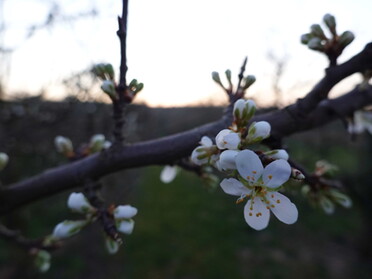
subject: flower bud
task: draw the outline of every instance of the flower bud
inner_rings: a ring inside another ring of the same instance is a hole
[[[138,93],[144,88],[144,84],[143,83],[139,83],[136,87],[135,93],[137,94]]]
[[[313,35],[309,33],[305,33],[307,34],[303,34],[301,37],[301,42],[302,44],[306,44],[307,45],[311,38],[312,40],[313,36]]]
[[[227,129],[223,129],[217,134],[216,139],[216,144],[219,149],[229,149],[234,150],[238,149],[238,147],[241,141],[240,134],[238,133],[232,132],[231,130]]]
[[[2,152],[0,152],[0,171],[5,168],[5,167],[7,164],[9,160],[9,158],[7,154]]]
[[[110,80],[104,80],[101,86],[101,88],[105,93],[109,95],[111,99],[116,99],[117,97],[114,82]]]
[[[120,244],[119,242],[112,239],[111,237],[107,236],[105,238],[105,245],[107,250],[109,254],[116,254],[118,252]]]
[[[324,211],[325,213],[329,215],[334,213],[335,207],[334,203],[331,200],[324,196],[321,196],[319,200],[319,204]]]
[[[215,146],[210,138],[206,136],[203,136],[200,142],[201,145],[196,147],[192,152],[191,157],[191,161],[195,164],[200,166],[209,163],[214,163],[218,158],[218,154],[215,154],[217,150],[217,147]]]
[[[80,220],[76,221],[66,220],[56,225],[53,232],[53,237],[57,239],[64,239],[72,236],[78,233],[84,227],[88,224],[88,220]]]
[[[54,141],[57,151],[67,156],[69,156],[73,151],[73,146],[71,141],[69,138],[61,136],[57,136]]]
[[[325,14],[323,18],[323,20],[326,25],[329,29],[332,34],[335,35],[336,35],[336,21],[334,16],[330,14]]]
[[[114,218],[117,219],[129,219],[133,217],[137,214],[138,211],[137,208],[133,207],[129,205],[119,205],[121,206],[117,206],[114,211]]]
[[[228,81],[231,87],[232,87],[231,74],[231,69],[230,71],[229,69],[225,71],[225,74]]]
[[[326,39],[326,37],[320,25],[318,24],[313,24],[313,26],[312,24],[310,28],[311,30],[311,34],[321,39]]]
[[[289,156],[287,152],[283,149],[275,149],[277,150],[272,150],[265,152],[264,151],[264,155],[270,158],[270,159],[277,160],[279,159],[288,160]]]
[[[342,49],[346,47],[348,45],[353,41],[355,37],[353,33],[349,31],[344,31],[340,36],[338,42],[340,46]]]
[[[251,75],[246,76],[243,80],[243,84],[242,86],[244,90],[248,89],[256,80],[255,76]]]
[[[293,168],[292,167],[291,174],[291,178],[298,180],[304,180],[305,178],[305,177],[302,172],[297,169]]]
[[[124,234],[130,235],[133,231],[135,222],[131,219],[127,219],[129,220],[117,220],[116,225],[118,231]]]
[[[323,47],[322,40],[320,38],[316,37],[315,37],[311,39],[310,39],[307,44],[309,48],[313,50],[322,51],[324,50],[324,45]]]
[[[105,64],[104,68],[105,72],[109,77],[109,79],[114,80],[114,74],[115,76],[113,66],[110,64]]]
[[[256,143],[261,141],[269,137],[270,135],[271,127],[269,123],[265,121],[260,121],[258,122],[253,122],[250,126],[249,128],[247,137],[248,143]]]
[[[35,256],[34,264],[39,271],[43,273],[49,270],[51,263],[50,265],[51,256],[49,252],[45,250],[38,250]]]
[[[338,167],[324,160],[319,160],[321,161],[317,161],[315,165],[315,170],[314,172],[316,176],[333,175],[336,170],[337,172],[338,168]]]
[[[330,192],[329,192],[333,200],[340,205],[346,208],[350,208],[352,205],[352,200],[346,195],[336,190],[330,190]]]
[[[68,199],[67,205],[72,211],[80,213],[91,213],[95,211],[95,208],[91,205],[87,199],[83,194],[84,193],[71,193]]]
[[[179,169],[175,166],[165,166],[162,171],[160,175],[160,180],[164,183],[169,183],[173,181],[177,174],[178,170]]]
[[[105,64],[101,63],[94,65],[92,71],[96,76],[104,80],[106,79],[105,74]]]
[[[105,140],[105,136],[101,134],[97,134],[91,137],[89,145],[90,151],[92,153],[93,153],[101,151],[103,149],[104,149]]]
[[[240,99],[235,102],[234,106],[233,113],[235,120],[236,123],[238,127],[245,127],[248,123],[248,122],[253,116],[256,110],[256,106],[253,100],[248,100]]]

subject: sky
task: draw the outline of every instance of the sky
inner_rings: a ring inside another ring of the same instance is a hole
[[[328,61],[319,53],[308,50],[306,46],[300,44],[300,36],[309,31],[310,24],[321,23],[324,13],[335,14],[339,31],[351,30],[357,37],[340,58],[340,62],[345,61],[364,47],[366,43],[372,41],[372,33],[368,30],[371,23],[372,0],[310,0],[265,0],[261,1],[241,0],[129,0],[128,37],[128,80],[135,78],[146,85],[135,101],[153,106],[179,106],[201,104],[219,104],[228,100],[223,92],[211,79],[211,71],[223,72],[228,68],[236,76],[245,57],[249,56],[246,73],[256,75],[257,82],[248,90],[247,97],[253,97],[263,105],[272,103],[274,97],[272,87],[276,64],[267,57],[269,53],[278,58],[286,61],[285,70],[279,85],[283,92],[283,102],[289,102],[304,95],[323,74]],[[6,86],[9,93],[25,91],[37,94],[42,88],[46,89],[48,98],[57,99],[63,96],[62,88],[59,84],[62,79],[95,63],[110,63],[118,70],[120,58],[119,43],[116,35],[117,17],[121,11],[121,0],[69,0],[59,1],[59,15],[75,15],[95,8],[98,16],[85,18],[72,22],[58,23],[38,31],[28,40],[24,40],[28,26],[44,22],[52,3],[44,0],[0,0],[0,15],[7,26],[0,39],[0,45],[17,48],[8,60],[10,66]],[[336,96],[354,86],[359,77],[355,76],[336,87],[332,96]]]

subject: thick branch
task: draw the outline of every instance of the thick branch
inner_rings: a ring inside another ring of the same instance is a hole
[[[142,142],[136,144],[120,146],[69,164],[51,169],[43,173],[4,188],[0,192],[0,214],[6,213],[32,201],[45,197],[82,185],[86,179],[97,179],[114,172],[124,169],[157,164],[170,164],[189,155],[204,135],[213,137],[221,130],[229,126],[232,121],[231,104],[224,117],[217,121],[182,133],[154,140]],[[370,86],[362,92],[357,88],[338,98],[331,100],[322,100],[323,92],[329,91],[336,83],[349,75],[372,67],[372,46],[370,42],[364,50],[345,63],[328,69],[326,75],[305,98],[301,99],[297,103],[280,110],[256,116],[252,121],[268,121],[272,126],[271,138],[277,140],[295,133],[311,129],[325,124],[338,118],[349,116],[356,110],[368,105],[372,104],[372,87]],[[305,109],[307,116],[302,113]]]

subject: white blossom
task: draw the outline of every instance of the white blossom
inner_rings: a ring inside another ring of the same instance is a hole
[[[57,151],[66,155],[72,152],[73,150],[73,146],[71,141],[69,138],[61,136],[57,136],[54,141]]]
[[[218,155],[214,154],[214,150],[216,147],[210,138],[206,136],[203,136],[200,142],[201,145],[197,146],[193,151],[191,155],[191,161],[195,164],[200,166],[209,163],[213,163],[218,159]]]
[[[287,161],[282,159],[276,160],[268,165],[264,168],[258,156],[253,151],[245,150],[236,155],[236,165],[240,176],[244,179],[244,183],[234,178],[224,179],[220,185],[224,192],[231,195],[239,196],[238,201],[248,197],[248,200],[244,208],[244,216],[248,225],[257,230],[261,230],[267,227],[270,216],[270,211],[282,222],[288,224],[292,224],[296,222],[298,217],[298,212],[296,207],[287,197],[276,191],[279,187],[289,179],[291,172],[291,168]]]
[[[217,134],[216,139],[216,144],[218,148],[222,150],[224,149],[237,150],[239,145],[241,141],[241,138],[239,133],[236,133],[228,129],[223,129]]]
[[[0,170],[4,169],[7,164],[9,160],[9,158],[7,154],[2,152],[0,152]]]

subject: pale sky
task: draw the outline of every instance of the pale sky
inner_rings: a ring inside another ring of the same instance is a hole
[[[272,52],[278,57],[288,57],[287,67],[280,85],[284,90],[288,101],[302,96],[311,85],[323,75],[323,70],[327,65],[327,61],[321,54],[308,50],[306,46],[300,44],[300,36],[308,31],[311,24],[320,23],[325,12],[336,16],[339,31],[351,30],[356,35],[356,39],[340,58],[342,63],[364,47],[366,43],[372,41],[371,22],[372,0],[315,0],[311,1],[297,0],[270,0],[262,1],[238,0],[129,0],[128,42],[128,79],[136,78],[145,84],[145,88],[140,94],[137,101],[147,103],[153,106],[178,106],[197,103],[220,102],[227,99],[211,78],[211,71],[218,71],[222,73],[229,68],[236,76],[245,56],[249,56],[246,74],[256,75],[257,82],[250,88],[248,96],[254,96],[263,104],[271,101],[273,97],[271,86],[275,67],[267,57],[268,52]],[[89,17],[70,24],[58,24],[50,28],[40,30],[30,39],[23,42],[25,27],[43,22],[50,7],[50,0],[0,0],[0,16],[4,16],[8,29],[1,41],[7,46],[19,46],[11,58],[11,71],[7,85],[10,92],[25,91],[36,93],[42,88],[48,88],[48,97],[55,98],[61,96],[61,88],[57,85],[61,79],[94,63],[104,62],[113,64],[116,70],[119,66],[119,42],[116,35],[117,25],[117,16],[121,11],[121,0],[68,0],[60,1],[61,14],[73,14],[90,10],[94,6],[98,11],[98,17]],[[339,86],[335,91],[343,91],[352,86],[358,80],[355,76],[352,82],[344,83],[345,89]]]

